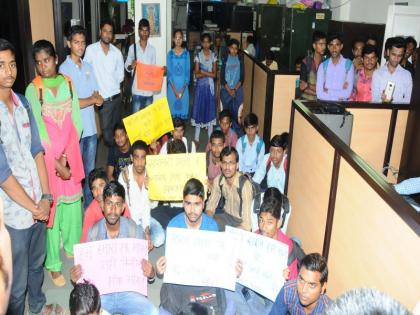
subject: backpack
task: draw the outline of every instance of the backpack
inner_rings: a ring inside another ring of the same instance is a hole
[[[302,248],[295,240],[291,239],[291,240],[293,244],[292,250],[289,254],[288,256],[288,260],[287,264],[289,265],[292,264],[295,259],[297,259],[298,265],[298,270],[300,269],[302,260],[303,260],[306,255],[303,249]]]
[[[290,213],[290,203],[288,198],[286,195],[282,194],[282,224],[280,228],[282,228],[286,220],[287,215]],[[263,201],[263,194],[261,193],[254,198],[254,199],[252,212],[258,215],[261,205]]]
[[[160,293],[161,306],[167,311],[173,314],[179,314],[190,303],[197,303],[206,308],[209,315],[220,315],[225,313],[226,307],[226,298],[224,290],[220,288],[210,287],[203,287],[163,283]],[[206,270],[204,266],[203,273]]]
[[[239,195],[240,201],[239,212],[239,216],[242,217],[242,190],[244,185],[246,181],[250,182],[252,186],[252,199],[253,199],[257,196],[261,196],[261,188],[259,184],[253,181],[249,174],[241,174],[239,178],[239,186],[237,189],[237,191]],[[221,193],[221,197],[220,197],[218,205],[216,209],[216,214],[224,213],[225,197],[223,196],[222,189],[222,185],[221,183],[223,176],[219,176],[219,186]]]
[[[137,226],[134,221],[130,220],[128,222],[128,230],[129,238],[137,238]],[[92,241],[96,241],[99,239],[97,239],[99,231],[99,223],[102,221],[99,221],[93,225],[90,231],[91,242]]]
[[[32,82],[34,85],[35,86],[39,102],[40,102],[41,108],[44,102],[44,83],[41,76],[39,76],[39,75],[35,77]],[[66,76],[61,74],[64,78],[67,83],[68,83],[71,99],[73,99],[73,90],[71,80],[70,78]]]
[[[261,150],[264,143],[262,139],[259,136],[259,141],[258,141],[256,150],[257,152],[257,156],[258,156]],[[242,151],[243,156],[245,153],[246,144],[245,139],[246,136],[245,135],[241,137]]]
[[[270,156],[267,160],[266,165],[266,170],[265,175],[263,179],[260,184],[261,190],[263,191],[267,190],[268,186],[268,173],[271,168],[271,158]],[[286,159],[283,164],[284,171],[287,172],[287,159]]]
[[[327,58],[322,64],[324,72],[324,87],[325,89],[326,77],[327,68],[329,64],[331,58]],[[345,65],[346,79],[348,74],[348,73],[350,70],[352,65],[352,61],[351,60],[346,58],[345,61]]]

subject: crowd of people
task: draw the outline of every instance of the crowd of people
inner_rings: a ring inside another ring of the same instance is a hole
[[[121,53],[113,44],[113,25],[108,20],[100,24],[100,41],[86,47],[86,30],[80,26],[72,26],[66,40],[70,53],[60,66],[53,44],[46,40],[39,40],[33,44],[33,59],[38,73],[22,95],[11,90],[17,75],[16,50],[7,40],[0,39],[0,111],[1,133],[0,158],[0,196],[4,203],[4,220],[0,218],[0,232],[7,234],[0,245],[12,254],[12,261],[6,257],[0,261],[6,297],[10,293],[10,300],[0,304],[0,313],[7,310],[7,314],[24,314],[26,295],[30,314],[52,314],[54,305],[48,304],[42,288],[45,267],[55,286],[64,286],[69,276],[62,273],[61,247],[68,258],[74,257],[74,244],[117,238],[134,238],[147,240],[149,252],[165,244],[165,231],[168,227],[223,232],[226,226],[232,226],[276,240],[288,246],[289,256],[287,266],[283,271],[285,282],[274,303],[251,289],[237,284],[235,291],[163,283],[159,308],[145,296],[135,292],[119,292],[100,295],[94,284],[82,282],[83,266],[75,264],[70,273],[70,280],[75,286],[70,297],[70,314],[115,314],[321,314],[331,305],[338,305],[327,314],[340,314],[340,302],[332,303],[326,294],[328,275],[327,260],[317,253],[305,254],[298,239],[289,238],[285,233],[291,212],[290,204],[284,193],[289,140],[287,132],[272,137],[268,149],[258,134],[259,117],[251,112],[242,118],[244,67],[239,51],[240,43],[232,38],[223,50],[221,44],[213,51],[209,34],[202,34],[200,52],[193,58],[195,87],[191,118],[189,114],[190,54],[182,45],[183,33],[177,29],[173,34],[173,46],[167,57],[168,102],[173,119],[174,130],[148,145],[141,139],[130,144],[121,116],[121,83],[126,69],[136,81],[138,63],[156,64],[156,50],[148,41],[151,25],[143,18],[138,25],[140,41],[130,46],[125,63]],[[390,39],[386,47],[387,64],[378,70],[376,47],[359,41],[354,44],[354,60],[350,61],[341,56],[342,42],[338,35],[327,37],[319,32],[314,32],[313,55],[302,63],[301,94],[306,99],[410,102],[412,78],[407,70],[414,59],[412,40]],[[207,154],[207,183],[192,178],[184,184],[183,199],[171,202],[151,201],[149,197],[146,155],[198,152],[201,128],[207,128],[209,142],[201,145]],[[160,277],[166,272],[167,260],[163,255],[156,261],[143,260],[139,269],[152,286],[156,275]],[[109,150],[106,168],[96,168],[97,132],[94,107],[98,109],[103,140]],[[153,92],[140,90],[132,84],[132,114],[153,103]],[[216,297],[210,304],[200,303],[200,297],[191,302],[191,297],[210,292]],[[223,108],[218,115],[216,109],[217,87],[215,77],[220,81],[220,97]],[[189,139],[184,135],[188,118],[195,129],[194,139]],[[390,100],[384,90],[391,79],[396,88]],[[238,260],[235,270],[237,278],[241,275],[243,264]],[[405,309],[395,302],[399,314],[406,314]],[[324,61],[325,48],[329,49],[330,57]]]

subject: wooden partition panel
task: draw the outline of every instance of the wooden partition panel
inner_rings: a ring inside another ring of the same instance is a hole
[[[54,26],[53,7],[53,1],[49,0],[29,0],[30,13],[31,23],[32,41],[34,42],[40,39],[45,39],[49,41],[54,44],[55,42]]]
[[[292,100],[295,98],[295,91],[297,75],[288,75],[276,74],[275,77],[274,85],[273,106],[272,113],[271,134],[270,138],[276,134],[281,134],[282,132],[289,131],[290,125],[290,117]]]
[[[340,168],[328,263],[329,273],[328,294],[334,298],[350,288],[361,287],[374,287],[389,294],[407,306],[412,310],[419,297],[420,287],[420,274],[419,270],[420,254],[420,242],[418,236],[365,180],[342,157]]]
[[[287,234],[290,236],[296,236],[300,238],[305,252],[322,252],[328,206],[333,164],[334,151],[331,145],[323,138],[319,134],[299,112],[295,111],[294,120],[292,146],[287,193],[292,206],[293,212],[289,220]]]
[[[406,132],[408,114],[409,110],[399,110],[397,115],[397,119],[394,136],[389,165],[390,165],[395,169],[399,169],[401,161],[403,145]],[[388,181],[393,182],[391,183],[396,183],[398,176],[393,176],[391,170],[388,173]]]
[[[262,136],[264,128],[264,123],[266,100],[267,78],[267,74],[259,65],[255,64],[254,69],[254,73],[253,90],[252,99],[253,97],[251,111],[257,115],[259,119],[259,135]]]
[[[353,150],[361,157],[373,167],[376,171],[381,172],[383,167],[384,158],[390,124],[391,115],[392,111],[388,109],[349,108],[347,109],[354,115],[352,136],[351,139],[351,149]]]
[[[250,112],[251,110],[252,84],[253,80],[253,71],[254,63],[252,59],[246,54],[244,52],[244,81],[243,85],[244,101],[243,113],[246,114]]]

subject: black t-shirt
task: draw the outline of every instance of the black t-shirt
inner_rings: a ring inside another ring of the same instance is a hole
[[[131,164],[130,151],[129,149],[128,152],[124,153],[119,150],[118,147],[114,146],[109,149],[108,156],[108,160],[107,165],[115,167],[114,168],[114,170],[113,175],[115,180],[118,180],[118,178],[122,168],[126,166]]]

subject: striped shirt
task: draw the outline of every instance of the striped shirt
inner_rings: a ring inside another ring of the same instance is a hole
[[[278,295],[269,315],[284,315],[288,314],[295,315],[306,315],[304,307],[301,305],[297,289],[297,279],[287,281]],[[311,313],[311,315],[322,314],[327,307],[331,300],[327,295],[323,294],[319,297],[315,307]]]

